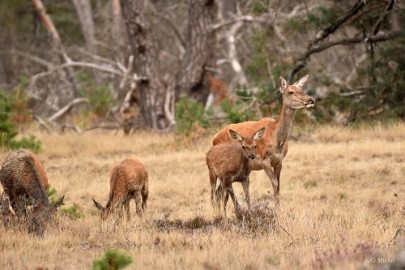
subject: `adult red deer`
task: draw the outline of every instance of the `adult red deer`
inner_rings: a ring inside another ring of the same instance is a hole
[[[288,151],[288,138],[293,121],[294,116],[297,109],[308,108],[315,106],[315,99],[305,93],[302,88],[308,78],[308,74],[292,85],[288,85],[284,78],[280,76],[280,90],[283,99],[283,103],[280,114],[279,119],[265,118],[258,121],[248,121],[236,124],[232,124],[225,127],[214,136],[213,145],[215,145],[232,142],[233,140],[228,131],[231,129],[237,132],[244,137],[252,136],[260,128],[265,127],[266,129],[261,140],[257,141],[257,149],[258,157],[251,161],[252,165],[252,170],[264,170],[270,180],[273,187],[274,193],[277,203],[279,202],[280,184],[280,175],[282,168],[282,162]]]
[[[231,196],[236,212],[239,208],[239,205],[234,194],[232,183],[237,181],[242,183],[244,192],[249,211],[251,210],[249,191],[249,177],[251,170],[251,164],[249,160],[254,160],[256,156],[256,142],[263,136],[265,128],[263,127],[257,131],[252,137],[243,137],[231,129],[228,131],[232,139],[239,143],[227,143],[213,146],[206,154],[206,160],[209,171],[209,175],[211,187],[211,201],[214,208],[218,203],[219,205],[222,200],[224,213],[226,216],[226,206],[229,196]],[[220,185],[217,191],[215,191],[218,177],[220,180]],[[224,192],[226,193],[224,197]]]
[[[111,170],[110,185],[110,192],[108,201],[105,208],[94,199],[93,200],[95,205],[101,212],[101,219],[106,220],[111,213],[116,209],[118,209],[119,218],[122,219],[122,215],[124,208],[126,211],[127,220],[130,221],[130,209],[129,204],[131,199],[134,198],[136,205],[136,211],[139,216],[142,217],[143,212],[146,208],[149,188],[148,174],[143,164],[139,160],[133,159],[126,159]]]
[[[64,196],[52,206],[49,202],[44,184],[48,185],[48,179],[46,175],[45,170],[37,157],[32,153],[24,149],[18,149],[7,156],[0,169],[0,181],[6,194],[10,201],[11,205],[17,216],[27,216],[27,207],[32,205],[32,209],[27,217],[30,230],[41,236],[44,232],[46,227],[53,218],[59,206],[62,205]]]

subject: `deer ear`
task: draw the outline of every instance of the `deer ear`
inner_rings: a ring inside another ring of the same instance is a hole
[[[62,198],[52,205],[56,208],[57,208],[61,206],[62,204],[63,206],[63,202],[65,195],[63,195]]]
[[[284,94],[284,90],[286,89],[288,85],[286,80],[282,77],[280,77],[280,91],[283,95]]]
[[[309,77],[308,73],[307,75],[303,76],[301,79],[294,83],[294,85],[301,87],[303,87],[303,86]]]
[[[232,138],[237,141],[240,142],[244,139],[236,132],[230,129],[229,128],[229,132]]]
[[[93,197],[93,201],[97,209],[102,210],[103,208]]]
[[[260,139],[260,137],[261,139],[263,135],[265,130],[265,127],[262,128],[256,132],[256,133],[253,138],[254,141],[256,141]]]

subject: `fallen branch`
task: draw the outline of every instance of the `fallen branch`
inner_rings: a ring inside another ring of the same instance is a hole
[[[71,124],[64,124],[61,128],[61,132],[64,133],[66,129],[71,129],[73,130],[77,133],[82,133],[82,131],[77,125]]]
[[[50,129],[43,119],[40,117],[36,115],[33,116],[35,120],[39,123],[41,127],[45,129],[49,134],[52,133]]]
[[[48,119],[49,122],[53,122],[54,121],[68,112],[76,105],[82,103],[87,103],[89,102],[87,98],[76,98],[70,102],[60,110],[54,114],[50,117]]]
[[[112,130],[121,129],[122,127],[122,125],[95,125],[97,126],[93,126],[84,130],[83,132],[85,132],[97,129],[105,129]]]

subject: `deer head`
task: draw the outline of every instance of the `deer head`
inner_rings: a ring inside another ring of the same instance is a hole
[[[241,144],[242,148],[242,151],[246,158],[248,158],[252,160],[255,159],[256,155],[256,141],[263,137],[265,127],[264,127],[262,128],[256,132],[254,136],[250,138],[245,138],[240,135],[235,131],[229,128],[229,132],[232,138]]]
[[[100,214],[101,220],[105,221],[108,217],[110,214],[110,208],[108,207],[104,207],[93,198],[93,201],[96,207],[96,208],[100,210]]]
[[[42,236],[47,228],[50,224],[54,224],[55,220],[54,218],[57,211],[59,207],[63,204],[64,196],[53,204],[45,206],[46,205],[35,205],[31,213],[29,213],[27,218],[28,222],[28,232],[34,233],[38,236]]]
[[[304,92],[302,88],[309,76],[306,75],[292,85],[288,85],[286,81],[283,77],[280,77],[280,91],[283,97],[283,101],[284,105],[292,109],[297,109],[314,107],[315,103],[315,99]]]

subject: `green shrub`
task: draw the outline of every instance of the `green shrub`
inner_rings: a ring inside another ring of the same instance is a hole
[[[48,186],[47,195],[50,203],[53,204],[59,201],[62,197],[63,196],[58,196],[57,194],[57,190],[53,187],[50,185]],[[64,201],[63,204],[64,206]]]
[[[10,118],[12,110],[12,104],[8,96],[2,92],[0,90],[0,145],[8,147],[8,146],[13,139],[17,134],[15,124],[10,121]]]
[[[96,114],[100,116],[104,116],[113,105],[115,101],[112,92],[109,87],[105,85],[95,86],[94,86],[92,82],[91,85],[86,89],[81,91],[82,95],[88,99],[92,111]]]
[[[253,102],[262,99],[255,96],[245,88],[242,88],[236,91],[237,98],[233,102],[228,98],[224,99],[220,104],[223,111],[227,114],[228,118],[231,123],[237,123],[251,120],[255,120],[257,115],[260,114],[260,110],[259,106],[254,106]]]
[[[61,212],[63,216],[64,215],[70,218],[71,219],[77,220],[78,219],[84,218],[84,215],[81,211],[80,213],[79,207],[78,205],[74,203],[71,207],[61,208]]]
[[[24,137],[19,140],[14,139],[18,134],[16,126],[10,119],[13,109],[13,101],[4,93],[0,91],[0,146],[12,149],[23,148],[29,149],[36,153],[38,153],[41,149],[41,143],[37,140],[35,136],[31,135],[28,138]]]
[[[196,126],[199,126],[203,128],[210,128],[210,119],[211,111],[205,111],[204,106],[200,103],[194,100],[184,96],[175,104],[176,129],[176,134],[181,135],[189,136],[193,131]]]
[[[112,90],[106,85],[97,85],[90,74],[90,73],[83,71],[78,71],[77,74],[78,79],[80,82],[80,88],[81,88],[80,92],[81,96],[88,99],[91,112],[99,116],[104,116],[115,103],[116,101]]]
[[[41,150],[41,144],[40,142],[35,136],[31,135],[28,138],[24,137],[20,140],[12,140],[9,144],[9,148],[14,149],[23,148],[32,150],[35,153],[39,153]]]
[[[107,249],[102,257],[93,261],[93,270],[114,270],[121,269],[127,266],[133,262],[132,257],[116,249]]]

